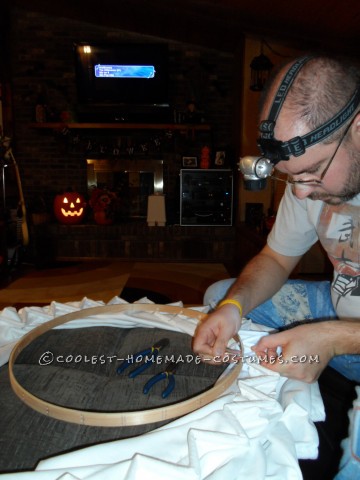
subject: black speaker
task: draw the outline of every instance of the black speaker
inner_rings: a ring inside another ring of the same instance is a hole
[[[232,170],[224,169],[182,169],[180,172],[180,225],[187,226],[195,225],[200,226],[231,226],[233,214],[233,174]]]

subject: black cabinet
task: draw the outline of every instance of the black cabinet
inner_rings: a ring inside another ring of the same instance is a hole
[[[231,226],[233,214],[233,174],[232,170],[226,169],[182,169],[180,172],[180,225],[219,226]]]

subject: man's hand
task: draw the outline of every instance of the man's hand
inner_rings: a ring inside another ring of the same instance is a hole
[[[219,358],[223,358],[225,354],[227,345],[230,339],[239,331],[241,324],[241,320],[239,310],[235,305],[228,304],[221,307],[207,317],[198,327],[195,333],[193,344],[193,350],[202,357],[204,361],[214,364],[219,364]]]
[[[331,326],[335,323],[327,320],[323,322],[314,322],[298,326],[278,333],[270,334],[261,338],[257,344],[251,348],[261,360],[261,365],[284,376],[300,380],[309,383],[315,382],[319,377],[321,373],[331,359],[335,355],[334,338]]]

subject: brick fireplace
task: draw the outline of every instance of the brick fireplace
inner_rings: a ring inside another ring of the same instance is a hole
[[[162,227],[148,227],[146,223],[135,222],[118,225],[104,226],[91,224],[70,226],[54,224],[44,224],[31,227],[34,239],[33,246],[33,254],[38,263],[45,263],[54,259],[65,260],[101,258],[109,258],[133,261],[145,261],[149,262],[158,261],[183,262],[201,261],[206,262],[217,262],[235,264],[236,252],[236,227],[185,227],[177,225],[173,225]]]
[[[77,104],[72,44],[81,40],[101,42],[164,42],[164,39],[151,37],[52,16],[13,8],[10,35],[14,122],[13,149],[21,171],[23,188],[29,214],[36,213],[38,204],[45,205],[50,221],[46,225],[32,225],[33,250],[37,256],[46,244],[56,257],[96,257],[186,259],[199,259],[219,261],[230,256],[234,245],[235,227],[179,227],[179,175],[184,157],[200,157],[202,146],[210,146],[212,159],[218,150],[227,152],[227,167],[235,169],[238,147],[237,127],[241,110],[237,107],[235,88],[241,88],[235,76],[237,71],[233,54],[175,42],[167,42],[169,51],[169,94],[174,123],[169,130],[165,124],[156,129],[147,116],[147,123],[130,130],[120,125],[91,124],[86,128],[75,123],[64,124],[58,121],[59,117],[76,115]],[[54,196],[70,188],[88,197],[89,186],[95,178],[89,179],[89,166],[94,161],[102,162],[104,167],[97,170],[95,179],[101,185],[113,182],[122,183],[136,198],[137,209],[130,207],[112,227],[96,226],[89,215],[83,225],[69,227],[56,224],[52,212]],[[162,187],[166,199],[167,227],[148,228],[144,216],[144,200],[139,199],[139,191],[143,187],[142,199],[150,189],[144,178],[150,176],[155,189]],[[52,116],[50,125],[34,125],[35,107],[39,89],[46,90],[49,111]],[[185,116],[188,101],[194,98],[201,115],[202,126],[196,132],[194,127],[176,123]],[[158,165],[162,165],[162,179],[159,180]],[[106,171],[110,162],[116,172]]]

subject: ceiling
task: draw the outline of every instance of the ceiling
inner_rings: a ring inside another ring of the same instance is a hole
[[[291,45],[301,48],[329,49],[354,54],[360,50],[360,0],[302,0],[298,2],[286,0],[170,0],[90,0],[33,0],[6,0],[11,7],[16,6],[33,11],[38,11],[57,16],[89,22],[98,25],[106,25],[117,28],[178,41],[195,44],[226,51],[233,51],[240,46],[244,34],[256,35],[265,39],[286,40]]]

